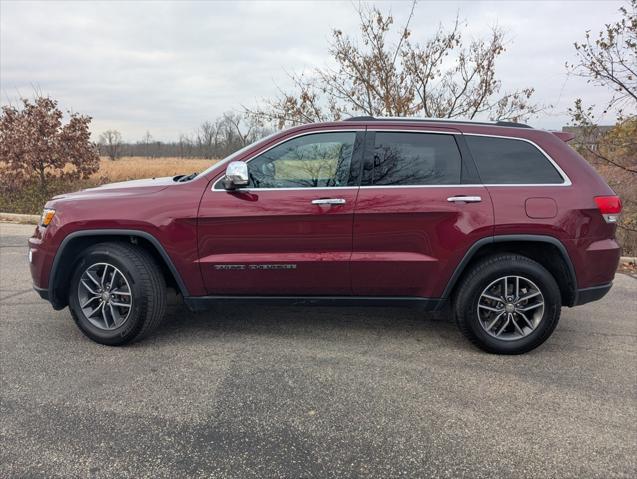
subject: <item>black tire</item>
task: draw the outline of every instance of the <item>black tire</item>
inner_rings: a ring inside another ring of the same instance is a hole
[[[69,290],[69,309],[76,324],[85,335],[98,343],[114,346],[124,345],[144,338],[159,326],[165,314],[166,306],[166,287],[165,280],[160,269],[150,254],[141,247],[121,242],[106,242],[91,246],[84,251],[75,266]],[[106,263],[118,269],[128,283],[132,300],[130,311],[124,322],[114,329],[109,330],[101,329],[91,322],[81,308],[78,290],[81,278],[85,271],[92,265]]]
[[[561,310],[561,296],[559,287],[556,281],[549,271],[532,259],[517,254],[498,254],[486,258],[477,263],[463,278],[457,290],[453,300],[453,309],[457,323],[462,333],[475,345],[481,349],[490,353],[501,354],[521,354],[529,351],[541,345],[551,335],[558,323]],[[531,280],[538,288],[543,295],[544,303],[544,311],[535,329],[525,337],[506,341],[490,335],[482,325],[477,311],[480,298],[484,290],[495,281],[504,276],[517,276]]]

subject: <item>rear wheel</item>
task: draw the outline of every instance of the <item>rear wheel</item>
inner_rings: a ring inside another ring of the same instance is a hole
[[[69,306],[75,322],[85,335],[98,343],[110,345],[122,345],[144,338],[159,325],[165,313],[166,303],[166,287],[164,279],[159,268],[151,256],[142,248],[124,243],[109,242],[92,246],[84,252],[76,265],[69,290]]]
[[[454,311],[459,328],[468,339],[485,351],[502,354],[520,354],[536,348],[550,336],[559,321],[561,306],[560,290],[553,276],[540,264],[526,257],[513,254],[502,254],[489,257],[475,265],[460,285],[454,300]]]

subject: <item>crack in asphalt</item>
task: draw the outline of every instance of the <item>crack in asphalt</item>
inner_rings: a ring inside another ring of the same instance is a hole
[[[28,293],[34,290],[30,289],[26,289],[28,290],[23,290],[9,295],[4,297],[0,298],[0,302],[2,302],[8,299],[21,295]]]

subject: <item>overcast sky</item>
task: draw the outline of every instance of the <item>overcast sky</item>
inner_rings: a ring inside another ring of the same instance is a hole
[[[2,104],[33,93],[33,87],[59,100],[61,107],[93,116],[92,131],[96,134],[111,127],[120,130],[126,140],[135,141],[148,129],[157,140],[177,139],[180,133],[191,133],[203,120],[212,119],[228,110],[238,110],[277,93],[277,86],[288,87],[286,72],[297,72],[328,64],[327,44],[333,28],[357,34],[357,18],[353,2],[228,2],[224,1],[172,2],[131,1],[105,2],[23,2],[0,0],[0,72]],[[414,39],[426,39],[440,22],[450,25],[458,12],[469,24],[463,31],[466,37],[482,37],[495,24],[507,30],[509,46],[496,68],[505,89],[535,87],[535,101],[554,107],[529,123],[537,127],[558,128],[567,123],[566,110],[578,96],[598,105],[607,100],[608,93],[566,73],[565,62],[574,60],[573,42],[583,40],[585,30],[599,31],[605,23],[616,20],[622,1],[604,1],[486,2],[420,1],[412,25]],[[398,23],[404,20],[410,9],[410,2],[373,2],[384,10],[391,9]]]

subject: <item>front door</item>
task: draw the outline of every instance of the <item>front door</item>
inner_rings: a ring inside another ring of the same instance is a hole
[[[248,160],[249,186],[233,192],[224,190],[220,176],[211,183],[201,200],[198,222],[198,242],[201,271],[209,295],[348,295],[352,293],[349,263],[351,255],[353,214],[358,190],[358,176],[350,173],[360,169],[362,132],[348,131],[306,133],[290,137]]]
[[[404,296],[434,298],[440,297],[454,269],[470,246],[478,239],[493,235],[493,213],[489,193],[478,181],[474,166],[466,154],[461,156],[464,146],[460,132],[450,129],[433,129],[429,132],[391,130],[385,131],[368,131],[365,152],[364,172],[354,217],[354,238],[351,270],[354,294],[369,296]]]

